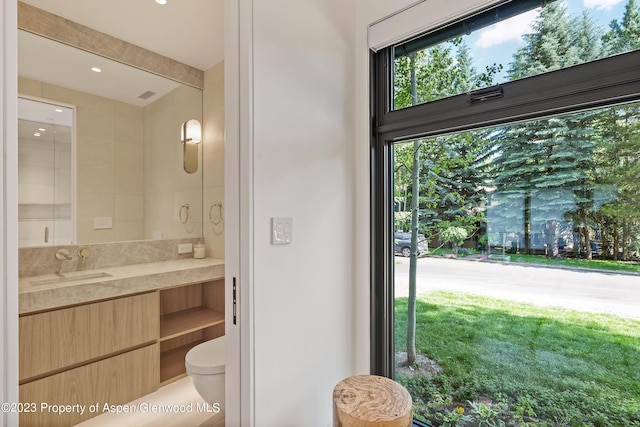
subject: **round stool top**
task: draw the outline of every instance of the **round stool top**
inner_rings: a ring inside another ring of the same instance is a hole
[[[351,425],[346,419],[362,422],[368,422],[372,425],[386,425],[383,423],[391,423],[387,425],[399,425],[392,422],[406,419],[411,421],[411,409],[412,399],[407,390],[401,385],[388,378],[374,375],[360,375],[347,378],[336,385],[333,392],[334,404],[338,417],[346,418],[338,420],[342,423],[334,423],[334,425]],[[336,417],[334,413],[334,422]]]

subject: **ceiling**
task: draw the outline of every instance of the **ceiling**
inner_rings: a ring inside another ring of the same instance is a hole
[[[28,4],[118,38],[205,71],[223,59],[223,28],[224,24],[223,9],[224,0],[168,0],[167,5],[159,5],[153,0],[22,0]]]
[[[159,5],[153,0],[55,0],[20,0],[26,3],[49,12],[199,69],[205,71],[223,59],[224,51],[223,29],[224,25],[223,0],[167,0],[167,5]],[[20,31],[18,43],[18,63],[19,75],[103,96],[138,105],[155,100],[157,95],[144,102],[137,96],[148,89],[161,95],[174,88],[176,83],[52,41]],[[102,67],[104,71],[98,75],[88,71],[88,65]]]

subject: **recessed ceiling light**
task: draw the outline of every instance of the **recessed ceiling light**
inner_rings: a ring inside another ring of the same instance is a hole
[[[55,111],[59,113],[61,113],[64,111],[62,109],[58,108],[56,108]]]
[[[96,67],[92,67],[91,70],[97,73],[99,73],[103,71],[100,68]]]
[[[38,132],[36,132],[35,131],[34,136],[38,137],[42,135]]]
[[[156,3],[161,5],[165,5],[167,2],[167,0],[155,0]]]
[[[46,131],[46,129],[44,128],[39,128],[38,130],[42,132]]]

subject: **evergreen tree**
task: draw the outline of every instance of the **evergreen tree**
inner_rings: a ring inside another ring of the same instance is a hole
[[[559,69],[576,64],[578,60],[574,46],[574,37],[572,21],[567,12],[565,5],[561,2],[552,2],[544,7],[541,11],[539,18],[534,24],[533,28],[534,32],[523,36],[525,46],[516,51],[513,61],[508,69],[508,74],[511,80],[523,78]]]
[[[574,54],[577,59],[577,63],[584,63],[598,59],[603,56],[602,52],[603,48],[600,40],[602,36],[602,31],[597,27],[595,25],[588,13],[584,11],[579,19],[574,22],[575,31],[574,44],[575,53]]]
[[[598,116],[598,122],[596,126],[600,140],[598,148],[598,166],[597,171],[605,195],[602,199],[599,219],[605,226],[603,232],[603,242],[608,242],[603,246],[612,248],[610,255],[615,259],[628,258],[631,252],[637,250],[639,236],[637,230],[640,223],[640,212],[637,208],[637,204],[640,197],[640,159],[638,155],[640,151],[640,103],[635,103],[609,109]]]
[[[601,141],[599,148],[599,173],[606,188],[615,188],[615,201],[608,201],[602,209],[599,218],[605,226],[603,232],[603,246],[612,248],[610,254],[614,259],[618,259],[620,255],[624,258],[628,258],[631,251],[637,250],[638,235],[637,230],[640,223],[639,213],[636,206],[640,191],[640,182],[639,177],[640,161],[637,156],[640,151],[640,103],[610,109],[598,117],[598,130]],[[608,55],[612,55],[640,49],[640,7],[637,0],[627,0],[621,23],[614,19],[611,23],[609,31],[602,37],[604,49]]]
[[[586,216],[590,211],[592,183],[588,172],[591,168],[594,145],[590,137],[590,127],[585,124],[592,118],[589,113],[564,117],[539,120],[501,128],[493,137],[500,145],[499,154],[492,163],[492,179],[487,183],[496,190],[493,196],[500,206],[491,205],[489,221],[500,223],[507,227],[496,231],[519,234],[518,245],[526,252],[546,246],[549,256],[557,256],[559,252],[558,242],[561,232],[567,232],[565,221],[580,219],[580,227],[588,227]],[[589,257],[589,242],[584,241],[582,246]]]
[[[545,119],[504,127],[497,132],[494,137],[499,147],[499,155],[493,160],[491,185],[497,189],[492,198],[499,200],[499,207],[493,204],[490,209],[491,215],[511,227],[501,231],[519,234],[518,243],[526,253],[535,248],[545,247],[549,256],[558,256],[560,235],[570,235],[572,231],[567,224],[569,220],[579,233],[578,241],[585,255],[591,258],[591,245],[590,238],[593,222],[590,217],[592,213],[594,183],[592,177],[594,144],[591,123],[595,113],[584,113],[568,116]],[[510,79],[516,79],[552,71],[594,59],[600,55],[599,33],[586,13],[578,19],[571,19],[563,3],[557,2],[545,6],[534,26],[535,33],[525,35],[526,45],[517,51],[509,69]]]
[[[640,7],[637,0],[628,0],[621,24],[615,18],[610,24],[610,29],[603,37],[603,41],[605,50],[608,55],[613,55],[630,51],[640,49]]]

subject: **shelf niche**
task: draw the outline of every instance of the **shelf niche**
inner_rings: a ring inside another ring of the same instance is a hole
[[[160,382],[161,386],[186,376],[185,359],[186,353],[195,346],[201,343],[224,335],[225,331],[224,318],[224,278],[214,281],[173,288],[160,291]]]

